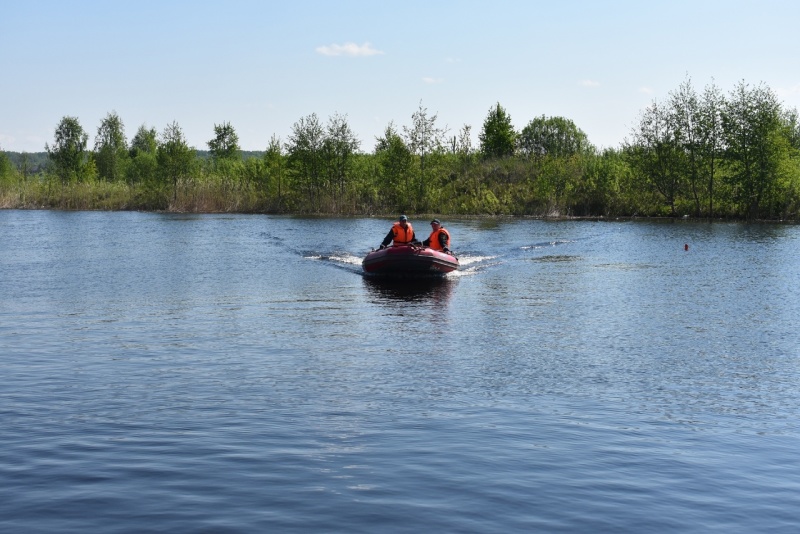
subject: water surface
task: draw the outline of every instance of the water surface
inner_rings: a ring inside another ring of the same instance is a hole
[[[548,222],[528,220],[445,220],[463,268],[439,282],[417,286],[377,283],[361,276],[360,260],[387,233],[391,220],[132,213],[0,211],[0,530],[12,532],[423,532],[709,532],[796,532],[800,525],[799,429],[800,384],[800,233],[797,226],[654,222]],[[412,220],[420,234],[428,221]]]

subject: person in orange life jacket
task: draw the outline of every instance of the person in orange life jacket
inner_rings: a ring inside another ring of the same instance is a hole
[[[416,239],[412,225],[409,223],[406,215],[401,215],[398,220],[392,227],[384,239],[380,246],[381,249],[386,248],[391,241],[394,245],[418,245],[419,241]]]
[[[433,219],[431,222],[432,231],[429,237],[422,242],[423,246],[429,247],[435,250],[439,250],[450,254],[449,245],[450,247],[450,233],[443,227],[438,219]]]

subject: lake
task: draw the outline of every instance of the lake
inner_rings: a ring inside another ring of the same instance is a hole
[[[393,222],[389,219],[0,210],[0,532],[215,532],[797,532],[800,519],[800,226],[785,224],[443,218],[462,268],[436,283],[381,284],[362,276],[360,259],[379,244]],[[410,218],[420,236],[428,237],[428,219]]]

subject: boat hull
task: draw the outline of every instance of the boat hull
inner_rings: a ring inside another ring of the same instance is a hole
[[[425,247],[409,246],[402,245],[389,247],[369,252],[362,262],[363,271],[367,274],[373,276],[400,278],[406,277],[411,278],[440,277],[450,272],[457,270],[459,266],[458,260],[455,256]]]

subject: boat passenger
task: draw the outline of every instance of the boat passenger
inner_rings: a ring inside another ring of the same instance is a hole
[[[391,241],[394,246],[401,245],[406,245],[419,244],[415,237],[414,231],[412,225],[409,223],[406,215],[401,215],[398,220],[392,227],[380,246],[381,249],[386,248]]]
[[[446,253],[450,253],[450,233],[443,227],[438,219],[433,219],[430,224],[432,228],[432,232],[428,238],[422,242],[423,246],[430,247],[431,249],[441,251]]]

